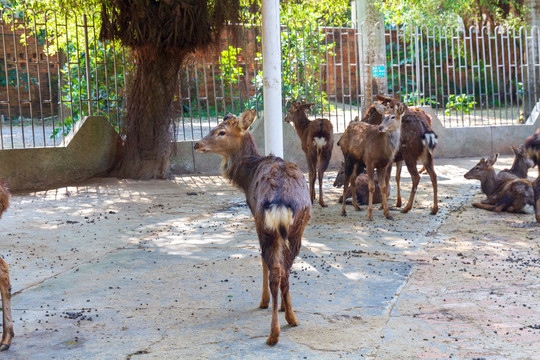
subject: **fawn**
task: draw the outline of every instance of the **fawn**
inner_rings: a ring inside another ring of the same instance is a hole
[[[315,198],[315,182],[318,174],[319,190],[319,204],[323,207],[327,207],[323,199],[323,194],[322,185],[324,173],[327,169],[330,161],[334,142],[333,135],[333,127],[331,122],[327,119],[317,119],[310,121],[307,117],[305,112],[314,104],[301,104],[296,102],[292,102],[284,121],[294,124],[294,127],[301,141],[302,149],[305,154],[309,171],[309,187],[312,204]]]
[[[355,185],[357,201],[359,205],[368,205],[369,196],[368,181],[367,174],[363,173],[358,175],[355,181]],[[345,180],[344,161],[342,161],[335,180],[333,184],[334,187],[340,187],[344,185]],[[375,187],[375,191],[373,197],[373,203],[377,204],[382,202],[382,196],[380,188],[378,182],[378,178],[376,174],[374,178]],[[350,187],[346,195],[346,200],[352,196],[352,191]],[[338,201],[341,204],[343,200],[343,196],[341,196]],[[389,196],[391,190],[389,185],[387,192]]]
[[[14,336],[11,306],[11,289],[8,266],[4,260],[0,257],[0,291],[2,303],[3,327],[2,336],[0,344],[0,351],[9,349],[12,339]],[[6,185],[3,181],[0,180],[0,218],[9,205],[10,195]]]
[[[233,115],[226,116],[221,124],[212,129],[208,135],[194,145],[195,151],[214,153],[222,157],[222,172],[224,177],[228,179],[245,193],[247,203],[255,219],[255,225],[261,248],[263,272],[263,291],[259,308],[268,308],[271,292],[272,298],[272,312],[271,331],[266,344],[273,345],[278,342],[280,331],[278,316],[278,295],[281,288],[282,307],[285,311],[286,322],[295,327],[298,323],[293,310],[289,290],[289,276],[291,267],[300,250],[302,234],[311,215],[311,205],[310,196],[303,174],[297,166],[278,157],[259,155],[252,137],[248,130],[256,115],[256,110],[246,110],[237,118]]]

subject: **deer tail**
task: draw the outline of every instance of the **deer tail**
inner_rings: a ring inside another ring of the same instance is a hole
[[[265,207],[264,222],[266,229],[275,231],[280,237],[280,244],[284,246],[285,248],[289,248],[289,242],[288,237],[290,225],[292,224],[293,220],[293,210],[289,207],[284,204],[280,203],[272,203]]]

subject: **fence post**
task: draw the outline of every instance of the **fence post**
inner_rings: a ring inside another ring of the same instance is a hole
[[[88,112],[89,116],[93,116],[92,104],[91,87],[90,83],[91,83],[90,77],[89,50],[88,42],[89,44],[88,35],[87,17],[86,14],[83,17],[84,34],[85,40],[85,62],[86,74],[88,105]]]
[[[415,26],[414,32],[415,40],[415,65],[416,77],[415,75],[416,81],[416,98],[417,106],[421,106],[420,99],[421,89],[420,91],[421,86],[420,59],[421,54],[420,53],[420,47],[419,40],[420,34],[418,26]]]

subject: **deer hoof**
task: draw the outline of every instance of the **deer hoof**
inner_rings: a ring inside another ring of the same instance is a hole
[[[272,346],[278,343],[279,339],[279,334],[277,335],[273,335],[271,334],[267,339],[266,343],[271,346]]]
[[[323,202],[319,202],[320,206],[323,207],[328,207],[328,205],[327,205]]]
[[[3,351],[8,350],[10,346],[11,345],[3,344],[1,345],[0,346],[0,352]]]
[[[438,206],[437,208],[433,208],[430,214],[433,215],[437,214],[438,212]]]
[[[341,216],[346,217],[347,215],[346,211],[342,211],[341,214]]]
[[[410,211],[411,209],[410,207],[406,207],[401,210],[402,213],[406,213]]]
[[[394,220],[394,219],[391,215],[387,214],[389,215],[386,215],[386,219],[390,220]]]

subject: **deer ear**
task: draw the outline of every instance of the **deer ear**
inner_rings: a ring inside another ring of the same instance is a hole
[[[496,163],[497,160],[499,155],[498,153],[494,153],[490,155],[490,156],[486,161],[489,166],[491,166]]]
[[[254,120],[256,116],[256,110],[254,109],[246,109],[238,118],[238,126],[242,132],[246,131],[252,123]]]
[[[510,147],[514,155],[516,155],[518,152],[518,148],[514,147],[516,146],[510,145]]]
[[[310,109],[314,104],[315,103],[306,103],[308,104],[303,104],[302,107],[306,110]]]
[[[376,111],[381,114],[384,114],[387,109],[388,108],[384,105],[378,102],[376,102],[372,105],[374,105]]]
[[[295,101],[292,101],[290,106],[289,108],[289,112],[294,113],[292,112],[296,112],[299,109],[300,105],[300,104]]]

